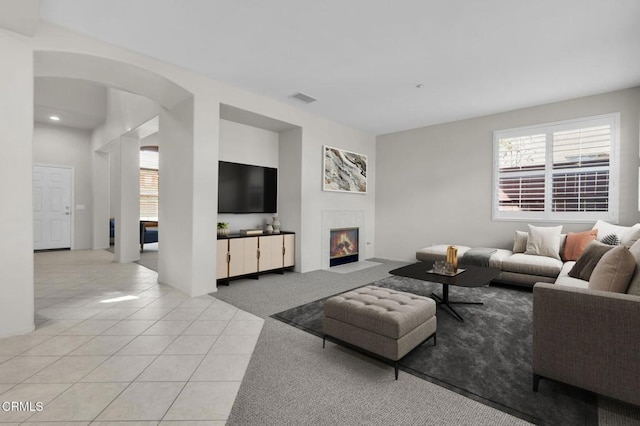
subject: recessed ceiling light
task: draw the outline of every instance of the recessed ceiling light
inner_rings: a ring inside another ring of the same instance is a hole
[[[60,121],[60,117],[56,116],[50,116],[49,119],[53,121]]]
[[[425,86],[422,84],[418,84],[417,83],[416,88],[421,89]]]

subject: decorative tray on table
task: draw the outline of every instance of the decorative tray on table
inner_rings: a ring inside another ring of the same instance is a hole
[[[465,271],[465,269],[460,268],[456,271],[458,272],[452,272],[450,273],[442,271],[437,271],[433,269],[428,270],[427,273],[445,276],[455,276]]]

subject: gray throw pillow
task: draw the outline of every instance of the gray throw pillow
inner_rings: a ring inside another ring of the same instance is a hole
[[[568,274],[571,277],[589,281],[592,273],[597,264],[604,254],[616,247],[615,246],[607,245],[595,240],[589,243]]]
[[[636,260],[636,270],[632,278],[626,293],[628,294],[640,296],[640,240],[637,240],[629,249],[630,253],[633,255]]]
[[[604,254],[594,269],[589,280],[589,289],[621,293],[626,293],[628,287],[636,267],[636,260],[625,245],[616,247]]]

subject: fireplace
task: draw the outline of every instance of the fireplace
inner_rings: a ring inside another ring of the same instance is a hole
[[[330,265],[331,267],[353,262],[358,262],[359,258],[359,244],[358,240],[359,234],[359,228],[342,228],[338,229],[330,229]]]

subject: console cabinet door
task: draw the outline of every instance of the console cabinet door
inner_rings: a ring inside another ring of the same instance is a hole
[[[258,272],[258,237],[249,237],[242,239],[244,244],[243,250],[244,270],[243,274],[250,274]]]
[[[283,267],[283,235],[276,235],[269,238],[271,238],[272,253],[271,251],[271,261],[272,269],[279,269]]]
[[[217,279],[223,279],[228,277],[228,244],[229,240],[225,239],[220,239],[222,240],[217,240],[217,258],[216,275]]]
[[[272,253],[273,249],[272,244],[272,236],[260,236],[259,239],[259,258],[258,267],[260,272],[270,270],[275,268],[272,265]]]
[[[243,239],[229,239],[229,252],[230,256],[229,265],[229,275],[230,277],[242,275],[244,274],[245,263],[244,248],[244,243]]]
[[[290,234],[286,234],[282,237],[284,237],[284,250],[283,248],[284,260],[283,267],[290,267],[295,265],[295,235]]]
[[[295,258],[295,235],[272,235],[266,236],[223,239],[217,241],[217,279],[222,279],[278,269],[285,267],[294,266]]]

